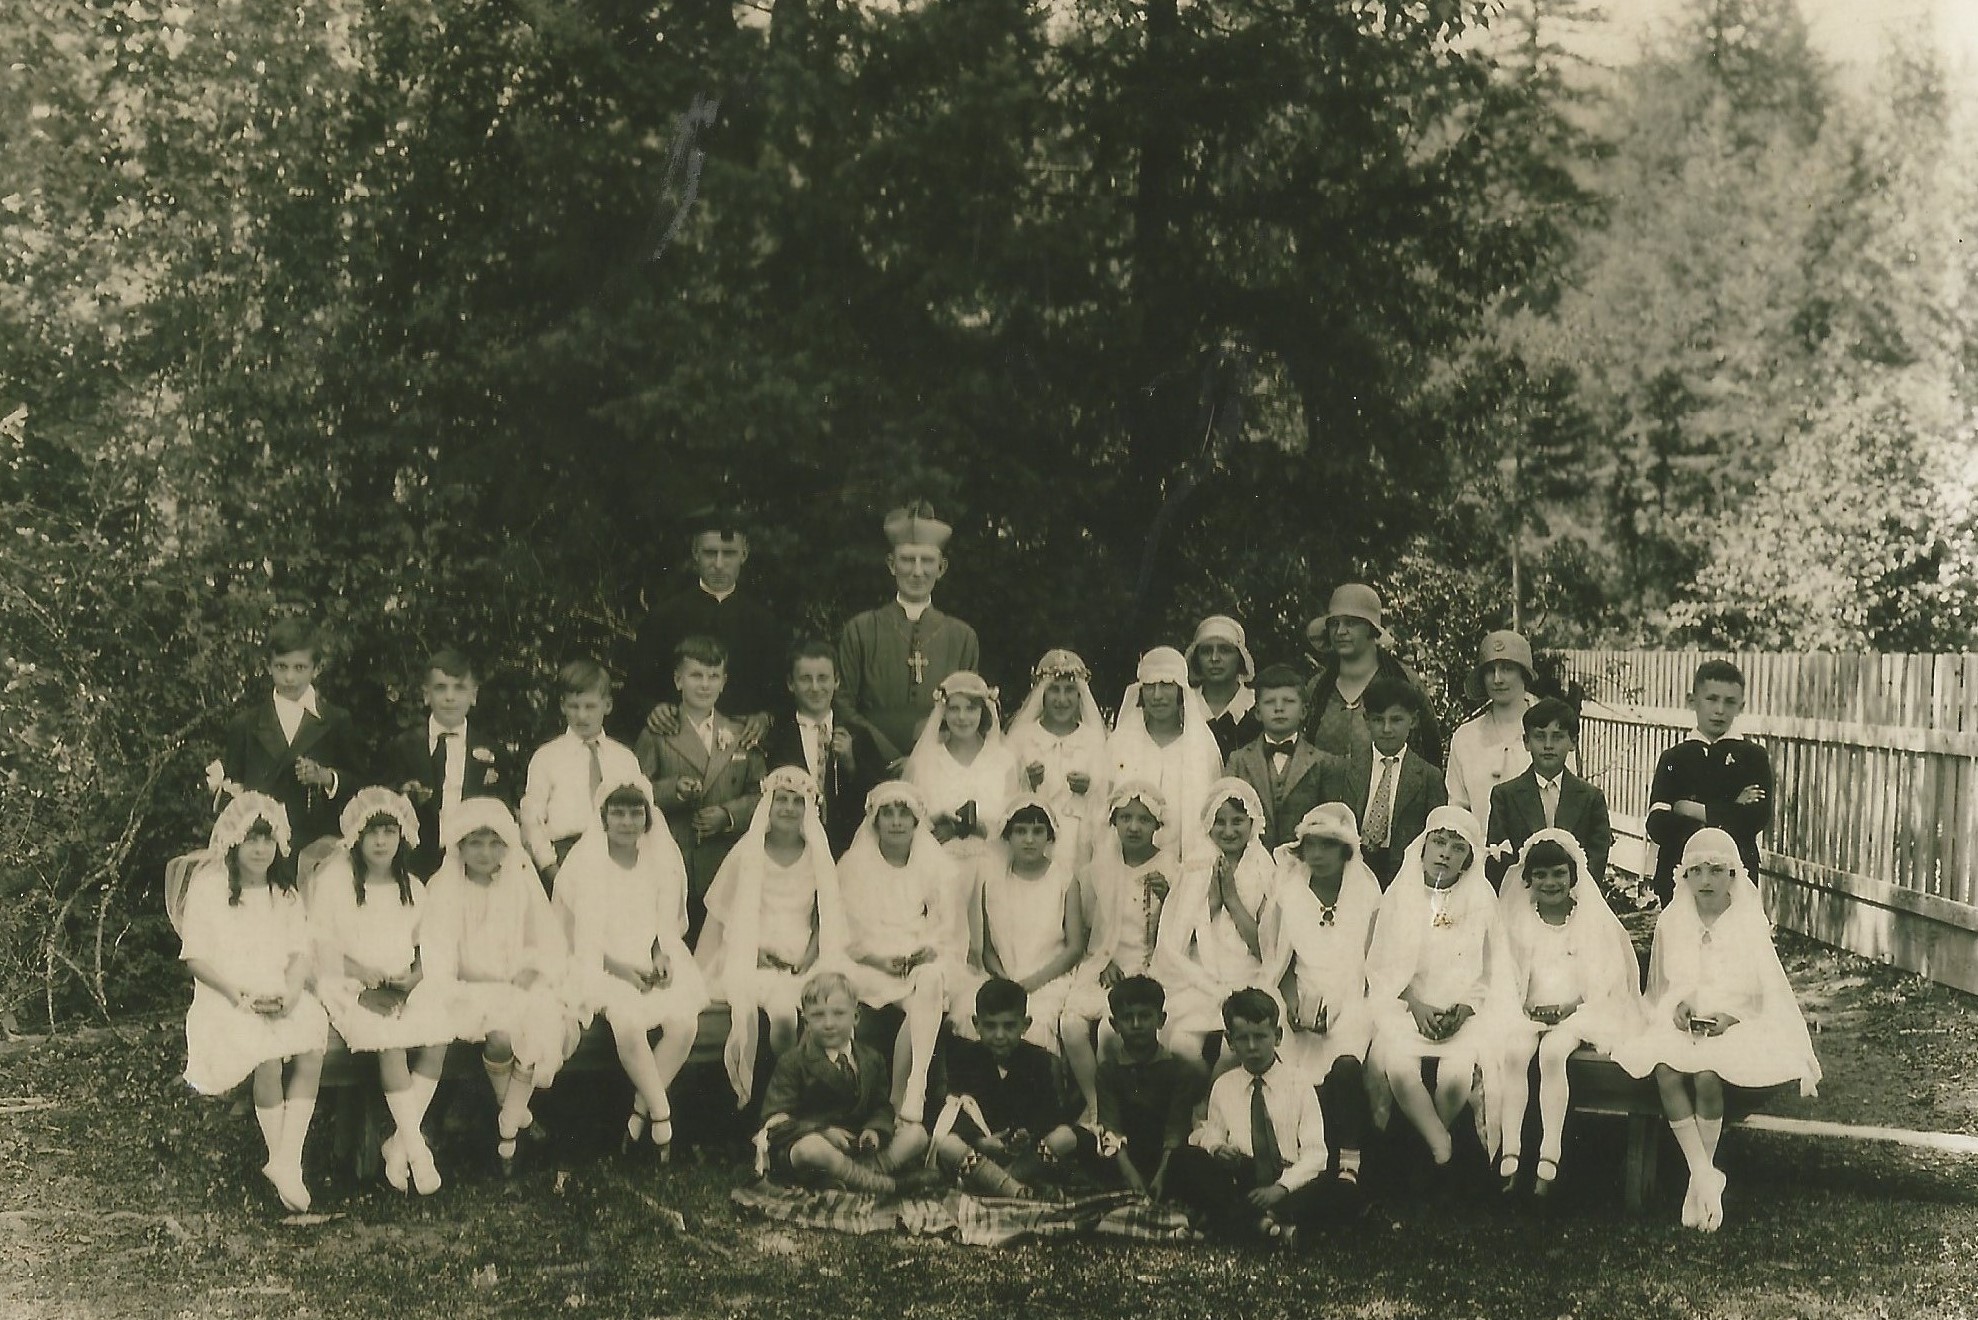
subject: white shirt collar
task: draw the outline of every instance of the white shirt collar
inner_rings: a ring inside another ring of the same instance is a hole
[[[448,729],[441,725],[436,717],[429,715],[428,726],[428,739],[429,751],[436,748],[440,737],[443,733],[459,736],[463,744],[465,743],[466,723],[465,719],[457,728]]]
[[[274,693],[274,699],[278,707],[285,706],[320,717],[317,694],[312,684],[299,698],[292,701],[284,697],[278,692]]]
[[[1408,745],[1404,743],[1401,749],[1394,754],[1392,758],[1386,758],[1377,747],[1370,746],[1370,753],[1373,764],[1378,768],[1385,760],[1390,759],[1394,761],[1398,770],[1400,764],[1408,754]]]
[[[1700,730],[1692,729],[1685,736],[1684,741],[1695,741],[1703,743],[1706,747],[1713,746],[1719,742],[1732,738],[1733,734],[1729,732],[1714,739],[1702,734]]]
[[[1561,784],[1563,777],[1563,769],[1560,774],[1549,777],[1539,776],[1534,771],[1534,776],[1541,791],[1548,788],[1557,789]]]
[[[829,726],[831,721],[831,712],[827,711],[823,716],[812,716],[798,709],[796,713],[796,720],[801,725],[821,729]]]
[[[910,621],[917,622],[931,606],[931,599],[916,603],[907,601],[904,597],[896,596],[896,602]]]
[[[725,590],[717,591],[707,586],[704,582],[699,582],[699,589],[705,594],[717,602],[723,602],[734,593],[735,588],[731,587]]]
[[[1255,694],[1253,688],[1246,682],[1240,682],[1234,694],[1222,711],[1211,711],[1211,719],[1226,717],[1238,722],[1255,707]]]

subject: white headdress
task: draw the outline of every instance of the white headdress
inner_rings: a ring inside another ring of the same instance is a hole
[[[397,823],[405,848],[416,848],[421,840],[417,814],[410,801],[402,794],[382,786],[371,786],[359,790],[346,805],[338,818],[342,845],[347,849],[356,849],[370,821],[380,815],[391,817]]]
[[[746,1104],[752,1091],[757,1037],[757,1002],[755,977],[760,950],[761,895],[770,817],[777,792],[790,792],[803,799],[804,861],[815,889],[818,953],[815,971],[841,962],[847,937],[837,877],[820,811],[818,784],[808,772],[793,765],[773,769],[760,781],[760,796],[749,824],[722,863],[706,896],[707,918],[694,954],[712,990],[731,1005],[731,1031],[722,1057],[739,1102]]]
[[[291,852],[291,830],[285,807],[274,797],[255,791],[245,791],[234,797],[216,819],[210,834],[208,847],[214,857],[222,858],[245,839],[257,821],[266,821],[270,827],[279,854],[285,856]]]

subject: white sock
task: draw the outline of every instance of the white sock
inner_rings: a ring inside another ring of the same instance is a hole
[[[280,1159],[283,1166],[300,1172],[302,1164],[304,1144],[316,1104],[316,1097],[294,1098],[285,1101]]]
[[[421,1111],[416,1106],[416,1099],[410,1086],[399,1091],[385,1091],[385,1102],[395,1124],[394,1136],[401,1151],[408,1157],[423,1146],[424,1140],[420,1128]]]
[[[1669,1126],[1687,1161],[1692,1177],[1711,1167],[1711,1162],[1696,1120],[1693,1116],[1680,1120],[1669,1120]]]
[[[1724,1125],[1723,1117],[1707,1119],[1698,1116],[1696,1121],[1706,1154],[1713,1164]]]
[[[284,1120],[285,1106],[281,1104],[270,1106],[255,1106],[255,1114],[262,1133],[270,1163],[280,1150]]]

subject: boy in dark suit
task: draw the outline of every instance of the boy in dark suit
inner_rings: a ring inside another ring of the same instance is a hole
[[[1360,824],[1363,856],[1385,890],[1397,872],[1407,845],[1424,831],[1429,813],[1448,800],[1442,768],[1413,751],[1409,741],[1423,710],[1420,691],[1405,679],[1382,673],[1367,684],[1362,701],[1372,745],[1353,749],[1347,757],[1335,763],[1322,778],[1324,800],[1346,803]]]
[[[1659,851],[1652,885],[1665,907],[1672,899],[1676,866],[1691,835],[1706,827],[1722,829],[1735,841],[1748,876],[1757,884],[1759,859],[1757,836],[1771,825],[1773,776],[1765,748],[1729,733],[1743,708],[1746,689],[1743,673],[1730,661],[1710,660],[1698,666],[1688,702],[1696,718],[1696,730],[1660,757],[1652,780],[1645,829]]]
[[[794,700],[794,711],[779,711],[761,748],[768,768],[791,765],[808,771],[819,784],[821,809],[834,857],[845,854],[862,820],[867,792],[883,778],[887,763],[867,723],[848,712],[834,712],[833,705],[838,690],[836,649],[828,643],[809,639],[793,649],[786,685]]]
[[[463,653],[450,647],[438,650],[428,657],[422,691],[430,715],[424,725],[403,731],[385,746],[380,773],[384,782],[407,796],[414,803],[420,827],[420,842],[411,857],[412,870],[422,878],[431,877],[440,862],[438,822],[442,811],[469,797],[493,796],[514,808],[516,775],[507,752],[467,718],[477,701],[478,681],[471,663]]]
[[[1256,789],[1268,814],[1262,838],[1266,847],[1273,849],[1290,840],[1304,815],[1324,800],[1325,770],[1342,759],[1317,749],[1299,732],[1305,721],[1304,677],[1288,666],[1273,664],[1256,677],[1254,713],[1261,726],[1262,735],[1231,753],[1226,774],[1244,779]]]
[[[1523,774],[1492,787],[1487,828],[1486,875],[1497,887],[1531,835],[1554,826],[1570,833],[1580,842],[1596,884],[1604,878],[1613,837],[1604,792],[1568,769],[1566,763],[1576,750],[1580,718],[1572,705],[1556,697],[1546,697],[1533,704],[1523,715],[1524,743],[1533,763]]]
[[[935,1084],[947,1094],[933,1140],[935,1160],[965,1191],[993,1196],[1022,1197],[1030,1195],[1030,1183],[1057,1171],[1057,1166],[1080,1150],[1080,1137],[1074,1126],[1083,1104],[1057,1056],[1022,1038],[1031,1026],[1026,991],[1017,982],[993,976],[977,990],[973,1021],[979,1040],[952,1039],[944,1056],[944,1078]]]
[[[842,972],[825,971],[814,974],[801,990],[802,1038],[778,1059],[763,1097],[763,1133],[769,1171],[792,1175],[815,1184],[886,1196],[897,1191],[896,1175],[914,1164],[926,1151],[927,1135],[918,1124],[896,1124],[890,1101],[890,1071],[878,1052],[852,1038],[858,1010],[856,991]]]
[[[299,851],[322,839],[338,837],[338,815],[349,794],[364,784],[365,759],[349,713],[319,697],[313,682],[322,669],[322,641],[319,629],[309,620],[293,616],[276,622],[266,640],[267,671],[273,683],[273,693],[246,703],[227,725],[221,763],[223,778],[248,790],[263,792],[281,801],[288,814],[295,846]]]

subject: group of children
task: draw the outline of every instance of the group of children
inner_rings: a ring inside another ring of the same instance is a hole
[[[1212,617],[1185,650],[1149,651],[1108,729],[1077,655],[1053,649],[1007,729],[993,688],[971,671],[949,674],[905,763],[847,805],[820,787],[849,731],[796,740],[773,769],[749,730],[718,711],[727,657],[714,638],[688,637],[676,650],[679,708],[631,749],[603,734],[610,678],[588,661],[561,672],[564,732],[532,757],[519,799],[501,751],[469,729],[475,676],[456,652],[435,653],[425,675],[429,725],[393,742],[387,783],[368,784],[348,718],[314,694],[319,645],[307,624],[280,623],[269,640],[274,692],[235,721],[215,783],[229,797],[182,900],[185,957],[197,986],[188,1022],[189,1082],[210,1094],[252,1079],[272,1186],[289,1209],[308,1207],[300,1160],[330,1026],[353,1052],[375,1052],[394,1127],[383,1154],[391,1185],[429,1195],[442,1181],[421,1127],[451,1041],[481,1041],[505,1168],[534,1124],[530,1104],[600,1014],[635,1094],[625,1141],[666,1150],[673,1137],[669,1094],[710,1001],[730,1007],[723,1059],[739,1103],[761,1106],[760,1160],[772,1175],[881,1194],[947,1181],[980,1195],[1027,1196],[1069,1174],[1182,1202],[1208,1231],[1292,1240],[1311,1218],[1357,1199],[1363,1143],[1398,1108],[1439,1168],[1452,1161],[1454,1124],[1467,1108],[1508,1192],[1526,1185],[1522,1144],[1532,1063],[1538,1064],[1540,1149],[1528,1185],[1542,1197],[1558,1177],[1569,1055],[1589,1043],[1656,1084],[1692,1174],[1683,1222],[1708,1230],[1722,1222],[1723,1177],[1714,1164],[1726,1086],[1813,1085],[1819,1071],[1754,887],[1750,827],[1771,789],[1760,749],[1729,736],[1744,679],[1719,661],[1697,673],[1700,749],[1677,748],[1648,817],[1670,877],[1643,996],[1635,952],[1600,891],[1610,839],[1601,791],[1572,772],[1579,718],[1565,701],[1533,698],[1530,648],[1514,633],[1485,638],[1477,677],[1491,704],[1453,739],[1447,773],[1423,752],[1424,694],[1394,666],[1344,664],[1313,679],[1283,664],[1256,672],[1236,621]],[[831,648],[797,649],[788,682],[805,733],[834,724]],[[1378,597],[1357,586],[1335,594],[1329,626],[1346,659],[1378,649]],[[760,1099],[753,1095],[763,1026],[776,1061]]]

